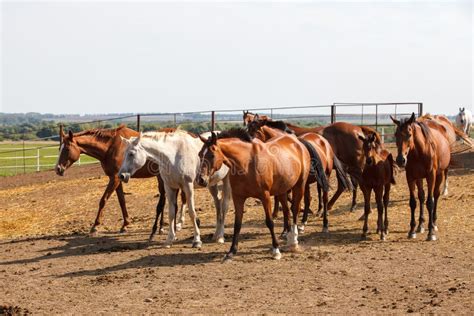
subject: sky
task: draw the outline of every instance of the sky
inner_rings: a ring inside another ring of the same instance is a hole
[[[426,113],[455,114],[460,106],[473,109],[473,90],[473,6],[471,1],[400,1],[304,1],[280,2],[263,1],[247,2],[224,1],[219,2],[113,1],[69,1],[57,2],[35,1],[1,1],[1,90],[0,112],[80,113],[171,112],[328,104],[335,102],[423,102]]]

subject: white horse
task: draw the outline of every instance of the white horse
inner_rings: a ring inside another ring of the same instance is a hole
[[[194,205],[194,184],[200,165],[200,160],[198,154],[202,146],[201,140],[181,130],[170,133],[160,132],[148,132],[129,139],[122,139],[127,145],[124,155],[124,159],[118,174],[122,181],[127,182],[134,173],[143,166],[148,158],[158,164],[160,174],[164,182],[166,194],[168,201],[169,231],[165,246],[170,247],[176,238],[174,223],[176,214],[176,200],[178,189],[182,189],[186,196],[188,211],[193,224],[194,232],[193,246],[198,248],[202,246],[201,238]],[[213,178],[209,183],[208,187],[214,199],[217,215],[216,231],[213,238],[220,243],[224,243],[224,222],[231,191],[227,168]],[[222,198],[218,199],[218,191],[217,184],[221,181],[223,182]]]
[[[459,128],[469,137],[470,133],[471,126],[473,122],[473,116],[471,111],[467,109],[463,108],[459,108],[459,112],[457,116],[456,117],[456,123],[458,127]]]

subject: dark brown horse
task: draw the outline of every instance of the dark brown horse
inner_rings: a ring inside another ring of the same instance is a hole
[[[306,225],[311,202],[310,184],[317,183],[319,201],[318,206],[318,216],[322,211],[323,221],[323,232],[328,232],[328,226],[327,211],[329,184],[328,179],[335,166],[337,177],[342,177],[341,182],[348,188],[352,189],[352,185],[340,162],[335,156],[329,143],[320,135],[313,133],[306,133],[299,136],[298,140],[304,144],[310,155],[312,163],[309,177],[305,188],[304,203],[304,210],[302,224],[299,228],[302,233],[304,230],[304,225]],[[283,121],[278,121],[260,120],[256,114],[253,121],[248,124],[248,130],[251,135],[260,139],[265,142],[284,133],[293,133]],[[274,214],[278,209],[278,207],[274,207]],[[279,203],[275,198],[275,206]],[[285,214],[285,227],[287,221]]]
[[[310,157],[304,145],[299,142],[294,136],[282,135],[264,143],[257,139],[252,140],[251,136],[244,129],[236,129],[225,131],[217,136],[213,133],[211,138],[207,140],[203,139],[204,144],[200,154],[201,162],[200,177],[207,177],[221,168],[223,163],[230,168],[230,180],[235,211],[234,233],[232,245],[225,259],[231,259],[238,249],[238,239],[241,227],[245,200],[250,197],[257,198],[262,202],[265,211],[266,223],[272,237],[273,257],[278,260],[281,256],[278,242],[274,232],[274,224],[271,215],[271,196],[278,196],[283,208],[287,210],[287,192],[291,190],[293,200],[292,207],[293,221],[288,238],[288,246],[296,248],[298,243],[297,219],[306,183],[310,169]]]
[[[93,129],[75,133],[69,131],[68,135],[62,135],[63,142],[61,146],[58,161],[56,165],[55,170],[58,175],[63,176],[66,170],[78,160],[81,154],[86,154],[100,161],[103,171],[109,178],[109,182],[99,202],[99,207],[96,219],[91,229],[91,234],[95,234],[103,216],[103,211],[107,201],[115,190],[121,208],[123,219],[123,224],[120,231],[125,232],[130,223],[125,200],[122,184],[117,175],[123,160],[123,153],[126,147],[122,142],[121,137],[127,138],[139,136],[137,132],[122,125],[114,129]],[[157,215],[154,224],[152,237],[156,231],[158,219],[161,213],[160,228],[160,232],[163,225],[163,218],[162,214],[166,199],[163,184],[160,178],[157,165],[149,161],[132,177],[137,178],[142,178],[157,177],[160,195],[156,210]],[[172,131],[172,129],[167,129],[164,131]]]
[[[388,205],[390,197],[391,184],[395,184],[394,173],[394,161],[391,153],[384,149],[377,153],[375,144],[376,138],[374,133],[366,137],[362,132],[359,137],[363,142],[364,153],[366,158],[366,162],[360,183],[360,186],[364,196],[364,222],[362,238],[366,239],[368,230],[368,219],[370,211],[371,192],[374,191],[378,212],[377,229],[377,233],[380,233],[380,239],[385,240],[388,233]]]
[[[411,216],[409,238],[416,238],[415,228],[416,224],[415,217],[416,202],[415,195],[415,185],[422,191],[423,185],[422,180],[427,179],[427,189],[428,193],[426,204],[428,211],[428,226],[429,232],[426,240],[436,240],[435,230],[437,232],[437,207],[438,201],[441,191],[441,185],[445,180],[450,162],[451,155],[449,142],[437,128],[430,127],[427,123],[422,120],[417,121],[414,112],[411,117],[399,120],[392,118],[397,127],[395,134],[398,152],[396,161],[399,166],[405,167],[407,182],[410,193],[410,200]],[[423,232],[423,222],[420,221],[418,231]]]

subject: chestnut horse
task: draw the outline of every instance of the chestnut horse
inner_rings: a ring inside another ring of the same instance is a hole
[[[109,178],[109,182],[100,200],[98,212],[94,223],[90,231],[93,234],[97,233],[97,228],[101,223],[103,215],[103,211],[107,201],[115,190],[122,212],[123,220],[123,224],[120,232],[125,232],[130,223],[125,201],[122,184],[117,175],[123,159],[123,153],[126,147],[122,143],[121,137],[127,138],[139,136],[139,133],[122,125],[114,129],[93,129],[84,131],[77,133],[68,132],[68,135],[62,134],[62,143],[57,163],[56,162],[55,170],[58,175],[63,176],[66,170],[78,160],[81,154],[85,154],[94,158],[100,161],[103,171]],[[142,178],[157,177],[160,195],[156,210],[157,215],[154,226],[154,231],[156,231],[157,221],[160,214],[162,214],[166,199],[163,184],[160,178],[157,165],[149,161],[146,165],[138,171],[134,176],[136,178]],[[163,225],[163,216],[161,215],[160,228],[160,232]]]
[[[415,228],[416,224],[415,217],[416,202],[415,195],[415,186],[418,186],[419,193],[423,186],[422,180],[426,178],[428,193],[426,204],[428,211],[428,226],[429,232],[426,240],[436,240],[435,230],[437,232],[437,207],[438,201],[441,191],[441,185],[444,181],[447,174],[446,170],[448,169],[451,155],[449,142],[438,129],[430,126],[425,121],[421,120],[417,121],[414,112],[411,117],[398,120],[391,117],[397,128],[395,134],[398,153],[396,161],[399,166],[405,167],[407,182],[410,193],[410,200],[411,216],[409,238],[416,238]],[[420,221],[418,231],[423,232],[423,222]]]
[[[305,188],[304,203],[304,210],[302,224],[299,228],[300,233],[304,231],[304,227],[307,223],[308,214],[310,210],[311,196],[309,185],[313,183],[317,182],[318,198],[318,211],[317,215],[320,215],[322,209],[323,223],[323,232],[328,232],[327,206],[329,186],[328,179],[335,166],[337,177],[342,177],[341,181],[345,187],[352,189],[352,185],[340,162],[335,156],[329,143],[320,135],[313,133],[304,133],[297,138],[306,146],[311,157],[312,162],[310,174]],[[251,135],[260,139],[265,142],[283,133],[293,133],[283,121],[278,121],[260,120],[256,114],[253,121],[248,124],[248,130]],[[275,205],[279,201],[275,198]],[[285,213],[285,225],[287,220]],[[275,206],[274,211],[279,209]]]
[[[368,219],[370,211],[371,192],[374,191],[378,212],[377,229],[377,233],[380,233],[380,239],[385,240],[388,233],[388,205],[390,197],[391,184],[395,184],[394,173],[394,161],[391,153],[384,149],[378,153],[375,144],[376,138],[374,134],[367,136],[360,132],[359,137],[363,143],[364,153],[366,161],[362,176],[362,181],[360,181],[360,186],[364,196],[364,221],[362,238],[366,239],[368,230]]]
[[[362,146],[362,142],[358,137],[358,133],[362,132],[366,136],[375,132],[376,138],[376,150],[380,151],[383,147],[382,141],[380,135],[372,128],[365,126],[358,126],[344,122],[337,122],[327,126],[309,127],[311,128],[302,127],[285,122],[289,129],[293,130],[297,136],[310,132],[317,133],[323,136],[330,144],[337,158],[347,166],[349,174],[352,176],[353,184],[353,195],[351,211],[355,210],[357,195],[357,182],[361,176],[365,162]],[[336,201],[345,189],[338,179],[338,187],[336,192],[327,205],[330,211]],[[254,118],[255,114],[248,112],[244,114],[244,122],[248,122]]]
[[[224,165],[230,168],[229,174],[235,211],[234,233],[231,247],[224,260],[231,259],[237,253],[239,236],[243,218],[244,204],[247,198],[251,197],[259,199],[262,203],[265,211],[266,224],[271,233],[273,258],[280,259],[281,255],[279,248],[279,244],[274,232],[274,224],[271,214],[271,195],[278,196],[283,207],[287,212],[287,192],[291,190],[293,201],[291,208],[293,216],[293,220],[290,231],[287,236],[289,248],[297,248],[298,242],[297,218],[306,183],[310,169],[310,156],[304,145],[299,142],[294,136],[284,135],[273,138],[270,142],[264,143],[257,139],[252,140],[251,136],[243,129],[233,129],[223,132],[217,136],[213,133],[209,139],[200,138],[204,144],[199,154],[201,162],[199,177],[205,178],[211,176]]]

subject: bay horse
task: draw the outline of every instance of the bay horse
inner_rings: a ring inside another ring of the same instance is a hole
[[[199,249],[202,245],[199,226],[194,204],[194,183],[196,179],[200,163],[198,155],[201,145],[199,138],[192,136],[188,133],[179,129],[173,132],[154,132],[140,133],[138,137],[121,138],[126,145],[123,162],[118,172],[119,179],[126,182],[150,160],[157,164],[164,183],[167,198],[171,201],[175,201],[179,188],[185,193],[189,214],[192,221],[194,238],[192,246]],[[169,231],[165,246],[170,247],[176,238],[174,226],[176,214],[176,203],[168,203]],[[229,197],[230,184],[228,178],[228,168],[225,167],[213,175],[214,177],[210,183],[215,183],[214,193],[218,193],[216,178],[224,183],[223,190],[228,190],[221,195],[225,198]],[[216,236],[219,242],[223,242],[223,227],[225,219],[222,214],[217,214]],[[216,203],[216,210],[223,212],[222,207]]]
[[[317,183],[318,198],[318,208],[317,217],[322,213],[323,219],[323,232],[328,232],[328,226],[327,211],[329,184],[328,179],[334,167],[336,170],[336,174],[346,188],[352,189],[352,184],[348,176],[344,170],[340,162],[334,154],[330,145],[326,139],[318,134],[312,133],[306,133],[298,136],[298,140],[303,143],[308,150],[312,161],[310,174],[306,184],[304,198],[304,209],[302,223],[299,227],[299,232],[304,232],[304,228],[307,223],[308,213],[309,215],[311,201],[310,184]],[[284,121],[276,121],[262,120],[256,115],[253,121],[248,124],[248,130],[250,135],[259,139],[265,142],[284,133],[294,133],[286,125]],[[287,217],[285,213],[285,228],[287,225]],[[275,197],[275,206],[279,203]],[[278,210],[277,205],[273,211]]]
[[[385,240],[388,233],[388,206],[390,198],[390,193],[391,185],[395,184],[394,171],[394,166],[395,162],[391,153],[384,149],[377,153],[375,142],[376,138],[375,134],[366,136],[361,132],[358,137],[363,142],[364,154],[366,159],[366,163],[362,175],[362,181],[360,181],[360,185],[364,198],[364,221],[362,239],[366,239],[368,230],[368,221],[370,210],[371,193],[374,192],[378,212],[377,225],[377,233],[380,233],[380,239]]]
[[[449,142],[437,128],[430,127],[424,120],[416,120],[414,112],[411,117],[398,120],[392,117],[391,118],[396,126],[396,130],[395,134],[398,154],[396,160],[397,164],[401,167],[405,167],[407,183],[410,193],[410,202],[411,216],[409,238],[416,238],[415,228],[416,224],[415,217],[416,202],[415,195],[415,186],[418,187],[419,193],[423,186],[422,180],[426,178],[428,195],[426,201],[426,206],[428,210],[428,233],[427,240],[432,241],[437,239],[435,233],[437,230],[437,206],[439,197],[441,192],[440,188],[446,177],[451,155]],[[422,232],[422,222],[420,222],[418,231]]]
[[[310,156],[304,145],[297,140],[294,136],[284,135],[279,136],[266,143],[252,137],[243,129],[232,129],[217,135],[213,133],[209,139],[201,138],[203,145],[199,154],[201,165],[199,176],[205,179],[212,175],[225,165],[231,169],[229,173],[235,212],[234,231],[232,244],[224,260],[231,260],[237,252],[238,246],[238,240],[241,228],[245,201],[250,197],[259,199],[262,203],[265,213],[266,223],[272,238],[272,253],[274,259],[281,259],[281,254],[279,248],[279,244],[274,232],[274,224],[271,214],[271,196],[278,196],[283,207],[287,212],[287,192],[291,190],[293,201],[291,208],[293,220],[290,231],[287,235],[288,245],[292,250],[298,247],[298,236],[297,221],[299,210],[310,168]]]
[[[92,129],[76,133],[69,131],[67,135],[62,133],[62,143],[55,169],[56,174],[60,176],[64,176],[66,170],[74,164],[79,159],[81,154],[85,154],[94,158],[100,161],[102,169],[109,179],[108,184],[100,200],[98,211],[95,221],[90,231],[91,234],[97,234],[97,228],[101,223],[105,206],[107,201],[115,190],[122,212],[123,220],[123,224],[120,232],[126,232],[130,222],[126,205],[122,184],[117,174],[123,159],[123,154],[125,147],[122,143],[121,137],[128,138],[139,135],[139,133],[122,125],[117,128],[111,129]],[[157,216],[157,220],[162,211],[165,204],[165,200],[164,187],[160,178],[157,165],[149,161],[134,175],[134,178],[142,178],[157,177],[160,195],[156,210]],[[161,215],[160,228],[161,232],[163,225],[163,218]],[[154,230],[156,231],[157,221],[155,221]]]
[[[323,136],[330,144],[336,157],[348,168],[348,172],[351,176],[353,184],[353,195],[351,207],[351,212],[355,209],[357,197],[357,183],[361,176],[365,162],[362,146],[362,141],[357,137],[360,132],[367,136],[375,133],[376,137],[375,145],[377,152],[384,148],[380,135],[372,128],[365,126],[358,126],[344,122],[337,122],[327,126],[307,127],[302,127],[286,122],[288,128],[294,131],[297,136],[310,132],[317,133]],[[336,201],[345,189],[342,183],[338,182],[338,187],[336,192],[328,203],[328,210],[331,210]],[[249,112],[246,117],[244,112],[244,121],[248,122],[254,118],[255,114]],[[270,120],[268,117],[266,120]]]

